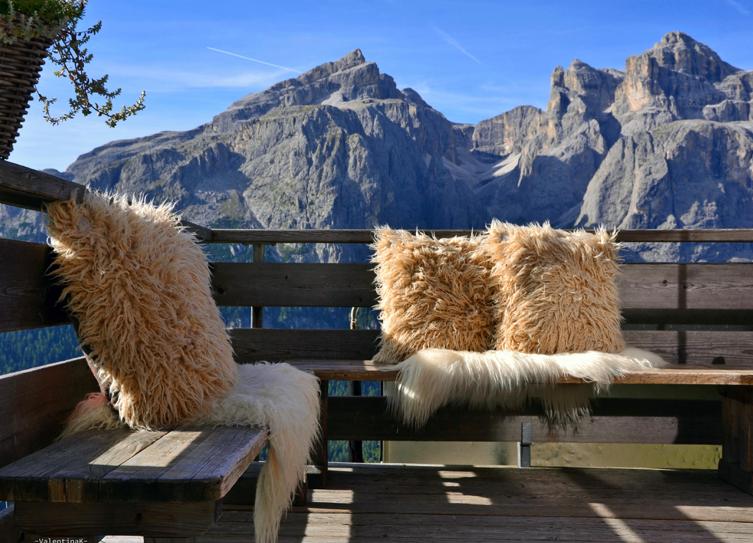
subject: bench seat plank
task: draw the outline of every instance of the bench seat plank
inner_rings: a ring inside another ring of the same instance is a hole
[[[0,499],[23,501],[47,501],[60,503],[123,502],[144,500],[153,501],[208,501],[220,499],[253,461],[267,441],[267,431],[259,428],[237,427],[185,428],[168,432],[157,432],[118,430],[85,432],[66,438],[0,469]]]
[[[727,366],[718,366],[682,365],[670,365],[664,368],[645,370],[630,373],[615,380],[613,384],[668,385],[717,385],[748,386],[753,385],[753,368],[735,368]],[[395,381],[399,370],[393,365],[377,365],[368,360],[300,360],[288,362],[298,368],[313,373],[323,380],[382,381]],[[568,377],[560,380],[559,384],[581,384],[583,380]]]

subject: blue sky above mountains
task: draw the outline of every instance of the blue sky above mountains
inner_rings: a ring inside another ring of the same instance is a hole
[[[524,103],[544,107],[549,93],[549,77],[555,65],[567,65],[576,57],[596,67],[624,68],[625,58],[648,49],[668,31],[680,30],[709,45],[725,60],[743,69],[753,69],[753,0],[631,1],[514,2],[377,0],[258,2],[228,0],[209,3],[202,1],[90,0],[87,21],[103,20],[103,31],[90,43],[97,60],[92,69],[110,74],[113,85],[124,87],[124,100],[133,100],[141,89],[147,90],[147,110],[113,130],[96,118],[79,119],[54,128],[44,123],[37,105],[32,106],[11,160],[37,168],[52,167],[63,169],[80,154],[111,140],[136,137],[162,130],[185,130],[201,124],[245,94],[260,91],[274,83],[359,48],[385,72],[393,76],[400,88],[412,87],[453,122],[477,122]],[[66,96],[67,87],[46,68],[39,88],[46,94]]]

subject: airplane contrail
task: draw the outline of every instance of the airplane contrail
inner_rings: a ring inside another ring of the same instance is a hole
[[[259,59],[243,55],[229,51],[221,49],[207,46],[207,49],[211,50],[211,51],[242,59],[268,66],[296,73],[302,73],[302,71],[293,68],[272,63]]]
[[[446,32],[437,26],[433,25],[432,27],[436,34],[438,34],[443,41],[452,47],[456,49],[461,53],[473,61],[478,64],[482,64],[480,60],[474,55],[467,50],[463,45],[450,35]]]

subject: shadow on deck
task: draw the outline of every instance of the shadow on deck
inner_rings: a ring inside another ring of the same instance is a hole
[[[313,490],[308,506],[294,508],[282,525],[279,541],[318,543],[392,541],[496,542],[503,541],[618,541],[753,542],[753,498],[718,480],[715,472],[683,472],[663,470],[590,469],[527,469],[338,464],[331,469],[328,489]],[[238,543],[252,541],[251,511],[227,508],[217,527],[196,541],[203,543]],[[138,543],[141,538],[109,537],[107,543]]]

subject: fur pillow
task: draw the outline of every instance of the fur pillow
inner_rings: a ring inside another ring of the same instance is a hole
[[[595,350],[612,353],[621,352],[625,347],[620,327],[621,319],[616,278],[619,270],[617,260],[618,249],[613,236],[602,228],[594,234],[583,231],[569,232],[553,229],[549,224],[525,226],[518,226],[494,221],[488,229],[486,246],[494,263],[492,275],[499,292],[495,349],[547,354]]]
[[[180,228],[179,219],[168,205],[155,206],[143,200],[130,201],[124,196],[112,197],[91,193],[79,204],[68,202],[50,204],[48,209],[51,244],[55,253],[54,272],[64,285],[63,295],[73,316],[78,322],[78,336],[88,350],[88,357],[120,418],[132,428],[155,429],[169,428],[200,414],[210,402],[230,390],[236,380],[236,367],[231,346],[222,320],[210,293],[210,274],[205,256],[192,235]]]
[[[373,261],[376,265],[376,284],[382,329],[380,349],[373,360],[380,363],[398,363],[421,349],[431,347],[470,351],[486,351],[492,343],[494,330],[494,300],[489,274],[489,263],[480,249],[481,236],[437,239],[421,233],[413,234],[403,230],[381,228],[376,230]]]

